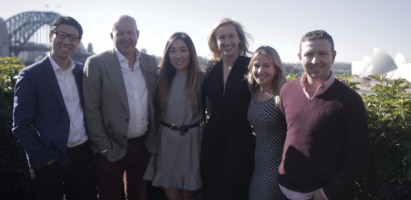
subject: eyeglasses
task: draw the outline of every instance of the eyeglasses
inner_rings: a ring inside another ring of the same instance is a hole
[[[61,39],[65,39],[68,35],[70,41],[74,42],[78,42],[80,38],[78,38],[80,37],[74,34],[68,34],[64,32],[60,31],[55,31],[54,29],[53,33],[57,35],[55,36]]]

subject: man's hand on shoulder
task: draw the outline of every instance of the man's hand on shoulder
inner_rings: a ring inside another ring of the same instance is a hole
[[[305,194],[305,196],[310,198],[314,198],[314,200],[327,200],[323,195],[321,191],[321,189],[317,189],[319,190],[316,190],[312,192]]]

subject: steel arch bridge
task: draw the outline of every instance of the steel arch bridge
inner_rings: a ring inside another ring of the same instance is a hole
[[[32,51],[37,50],[46,51],[50,50],[51,47],[37,43],[29,43],[29,40],[38,29],[45,25],[50,25],[58,17],[62,15],[54,12],[45,12],[31,11],[29,12],[24,12],[16,15],[10,18],[5,21],[8,32],[8,36],[10,53],[13,53],[16,57],[22,51]]]

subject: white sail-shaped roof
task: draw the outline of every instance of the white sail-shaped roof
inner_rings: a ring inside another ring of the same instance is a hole
[[[410,82],[411,82],[411,63],[409,63],[407,64],[401,65],[401,66],[397,68],[399,69],[393,70],[387,73],[387,77],[390,79],[394,79],[403,78]]]
[[[372,65],[368,67],[366,71],[362,74],[361,78],[366,77],[370,76],[368,75],[373,75],[374,73],[373,74],[374,68],[374,66]]]
[[[368,68],[372,65],[373,61],[373,59],[372,58],[368,56],[364,56],[362,63],[362,69],[359,75],[361,77],[363,77]]]
[[[397,66],[400,66],[408,63],[406,59],[403,54],[399,53],[397,53],[395,58],[394,60]]]
[[[360,61],[353,61],[351,67],[351,71],[352,75],[360,75],[360,73],[362,69],[362,62]]]
[[[385,52],[377,48],[374,48],[373,67],[374,65],[372,72],[374,74],[385,74],[390,71],[398,68],[397,67],[397,66],[393,59]]]
[[[377,48],[373,48],[373,58],[368,56],[364,56],[363,61],[352,61],[352,75],[359,75],[360,78],[368,77],[370,75],[376,74],[380,75],[383,74],[387,74],[387,79],[393,79],[404,78],[411,82],[411,63],[408,63],[404,55],[400,53],[396,54],[395,61],[385,52]]]

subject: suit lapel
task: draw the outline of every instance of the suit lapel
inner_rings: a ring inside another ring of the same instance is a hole
[[[111,83],[119,98],[119,99],[129,114],[129,109],[127,95],[125,84],[119,61],[114,49],[113,50],[109,52],[109,56],[107,58],[105,67],[109,78]]]
[[[82,75],[83,73],[82,68],[75,63],[75,67],[73,71],[73,73],[75,77],[76,85],[78,90],[80,101],[81,107],[84,113],[85,109],[83,94],[82,81]]]
[[[51,88],[59,103],[65,108],[66,108],[63,98],[58,82],[53,68],[48,57],[46,57],[43,61],[43,67],[44,71],[43,71],[45,76],[48,81]],[[65,109],[63,110],[68,110],[66,109]]]
[[[154,68],[149,65],[149,61],[143,53],[140,57],[140,66],[142,69],[142,73],[145,80],[146,85],[148,92],[148,100],[150,105],[149,108],[153,108],[154,94],[154,88],[155,78],[153,74],[155,74],[155,70],[156,66],[154,66]],[[150,116],[152,122],[154,119],[154,111],[152,110],[150,110]]]
[[[154,70],[148,67],[151,65],[148,65],[147,60],[145,57],[141,56],[140,58],[141,64],[140,62],[140,66],[142,69],[142,73],[145,80],[146,86],[149,92],[149,96],[150,100],[151,100],[154,94],[154,79],[153,72],[150,71]]]

